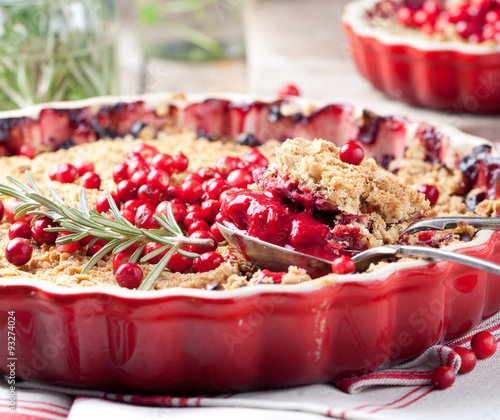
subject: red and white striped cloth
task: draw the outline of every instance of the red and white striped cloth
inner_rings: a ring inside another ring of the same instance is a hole
[[[273,419],[311,420],[326,417],[345,419],[424,419],[455,420],[475,418],[486,420],[500,420],[500,350],[491,358],[478,361],[476,368],[468,374],[458,375],[455,384],[446,390],[438,391],[431,386],[430,374],[437,365],[447,365],[458,371],[461,361],[452,348],[459,346],[467,347],[473,334],[480,330],[490,331],[500,342],[500,313],[481,325],[468,335],[445,346],[434,346],[416,359],[393,368],[339,381],[335,384],[323,384],[283,390],[212,396],[204,396],[185,398],[165,396],[149,396],[116,394],[90,390],[80,390],[30,382],[19,382],[16,391],[16,408],[14,412],[9,411],[8,388],[0,380],[0,419],[11,420],[82,420],[106,418],[113,415],[122,420],[132,420],[145,418],[158,419],[189,419],[196,418],[224,420],[238,416],[240,420],[260,418]]]

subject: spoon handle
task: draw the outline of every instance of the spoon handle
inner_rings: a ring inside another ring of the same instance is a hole
[[[500,265],[492,262],[483,260],[479,258],[463,254],[439,249],[416,246],[402,245],[390,245],[373,248],[353,257],[353,261],[355,262],[357,269],[364,271],[363,267],[366,271],[370,263],[386,258],[389,256],[404,255],[414,257],[418,257],[438,259],[454,262],[482,270],[498,275],[500,275]]]
[[[441,230],[456,228],[459,223],[466,223],[471,226],[478,229],[491,229],[495,230],[500,229],[500,218],[488,217],[437,217],[418,220],[410,224],[403,233],[413,234],[420,231]]]

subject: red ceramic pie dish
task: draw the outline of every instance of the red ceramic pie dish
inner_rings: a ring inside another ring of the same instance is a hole
[[[376,88],[391,98],[419,106],[458,113],[500,113],[500,44],[495,47],[448,41],[438,42],[408,35],[394,34],[380,26],[372,26],[367,20],[367,12],[373,8],[379,0],[357,0],[348,4],[343,15],[342,24],[347,37],[352,57],[359,71]]]
[[[417,355],[430,346],[465,334],[481,321],[500,311],[500,283],[494,275],[450,262],[432,262],[420,260],[392,264],[371,273],[326,277],[297,285],[262,285],[227,291],[180,289],[144,292],[114,288],[66,288],[35,280],[0,279],[1,335],[6,338],[9,330],[8,313],[15,315],[15,341],[16,375],[21,378],[87,388],[146,393],[191,394],[246,391],[319,383],[370,371]],[[150,96],[124,103],[113,97],[70,104],[52,104],[13,114],[0,114],[1,139],[6,152],[24,142],[56,148],[69,139],[73,142],[92,141],[103,133],[125,135],[135,121],[147,121],[158,126],[170,123],[223,136],[236,136],[243,132],[251,134],[259,141],[297,136],[327,138],[342,144],[354,137],[364,142],[367,151],[376,157],[401,156],[408,142],[424,137],[434,144],[433,157],[454,165],[475,147],[488,142],[448,127],[434,127],[402,117],[382,117],[345,105],[314,106],[300,99],[266,101],[236,97],[212,98]],[[455,251],[495,261],[500,260],[500,234],[481,230],[473,241],[454,247]],[[0,346],[0,358],[5,361],[10,357],[6,346]],[[8,367],[3,363],[0,372],[6,375]],[[57,122],[58,130],[50,129]]]

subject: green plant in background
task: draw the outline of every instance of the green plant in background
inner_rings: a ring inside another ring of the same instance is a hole
[[[223,0],[136,0],[139,22],[143,30],[148,31],[167,30],[175,40],[171,40],[160,46],[149,38],[143,45],[148,54],[177,59],[184,59],[192,61],[203,61],[224,58],[230,56],[234,57],[243,55],[241,7],[243,0],[229,3]]]
[[[114,11],[112,2],[104,0],[48,0],[8,2],[0,0],[0,109],[4,110],[17,108],[50,101],[73,100],[114,93],[116,80],[115,70],[116,30],[112,19]]]

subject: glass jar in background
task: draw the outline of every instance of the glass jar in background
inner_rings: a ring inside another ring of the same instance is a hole
[[[245,0],[136,0],[139,36],[143,50],[146,56],[188,61],[199,62],[211,60],[243,57],[244,51],[243,5]]]
[[[83,99],[89,97],[118,93],[116,71],[116,55],[117,27],[113,0],[0,0],[0,110],[14,109],[45,102]]]

